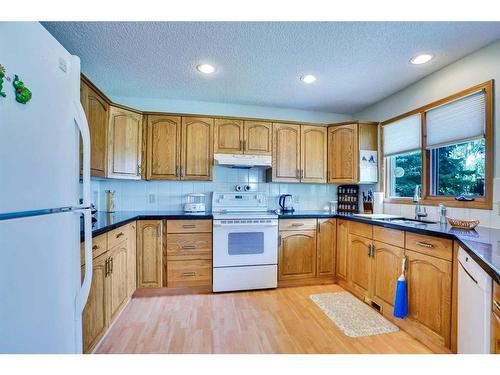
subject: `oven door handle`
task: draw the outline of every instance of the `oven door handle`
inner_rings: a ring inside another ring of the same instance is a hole
[[[225,224],[221,224],[213,223],[213,227],[229,227],[227,228],[236,227],[277,227],[279,223],[245,223]]]

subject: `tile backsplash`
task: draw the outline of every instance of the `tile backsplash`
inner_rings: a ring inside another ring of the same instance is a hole
[[[207,193],[207,210],[211,210],[211,192],[216,191],[234,191],[235,186],[239,184],[249,184],[252,191],[260,191],[266,193],[269,198],[268,205],[269,209],[278,209],[278,197],[282,194],[292,194],[294,198],[294,206],[296,210],[317,210],[328,209],[328,202],[337,199],[337,185],[329,184],[299,184],[265,183],[265,170],[260,168],[246,169],[238,169],[216,166],[213,171],[214,175],[212,182],[194,181],[140,181],[101,179],[92,179],[93,202],[99,210],[105,210],[105,190],[115,190],[115,206],[117,211],[147,210],[151,211],[174,210],[181,210],[185,201],[185,196],[190,193]],[[362,185],[360,191],[366,191],[374,186],[368,185]]]

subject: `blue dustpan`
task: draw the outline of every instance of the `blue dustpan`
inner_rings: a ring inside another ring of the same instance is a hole
[[[407,285],[404,273],[406,266],[406,256],[403,260],[403,266],[402,272],[400,276],[397,281],[395,297],[394,306],[393,316],[397,318],[404,318],[408,316],[408,302],[407,289]]]

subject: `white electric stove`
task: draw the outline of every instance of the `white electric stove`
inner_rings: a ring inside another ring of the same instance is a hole
[[[258,192],[238,192],[218,193],[214,192],[212,200],[213,222],[213,291],[217,292],[243,290],[277,288],[278,232],[278,216],[273,212],[267,210],[267,198],[265,194]]]

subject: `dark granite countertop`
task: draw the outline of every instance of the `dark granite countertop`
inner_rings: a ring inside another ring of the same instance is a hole
[[[396,223],[389,221],[377,220],[352,216],[353,215],[332,214],[326,211],[294,211],[296,212],[279,214],[279,219],[294,218],[340,218],[390,228],[456,240],[488,274],[500,283],[500,229],[478,227],[474,230],[461,230],[452,228],[447,224],[417,223]],[[111,230],[135,220],[156,219],[213,219],[212,213],[185,213],[181,211],[120,211],[109,214],[101,211],[96,214],[97,221],[93,224],[92,235],[96,236]]]

